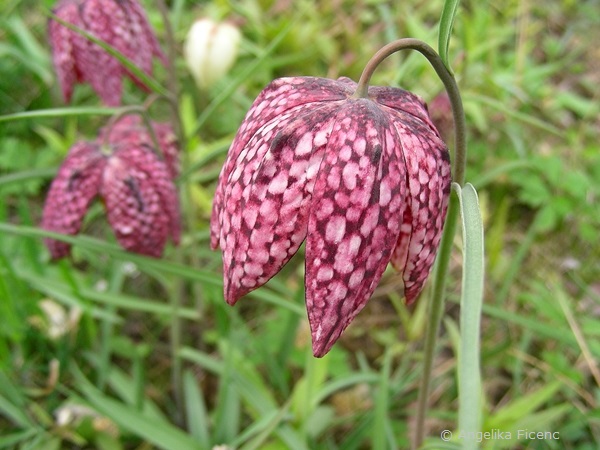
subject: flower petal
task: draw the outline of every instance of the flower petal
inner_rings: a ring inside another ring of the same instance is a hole
[[[364,306],[376,287],[388,263],[399,233],[405,194],[405,173],[398,157],[399,144],[390,122],[374,102],[364,99],[349,101],[339,113],[328,143],[326,154],[315,183],[308,228],[306,251],[306,301],[313,342],[313,354],[318,357],[325,355],[347,326]]]
[[[403,111],[389,110],[403,148],[403,152],[407,171],[408,198],[409,206],[404,215],[403,224],[397,245],[392,256],[392,265],[403,273],[405,296],[407,303],[413,302],[421,291],[433,265],[440,239],[446,213],[451,181],[449,154],[447,148],[429,121],[424,122]]]
[[[393,87],[373,86],[369,88],[369,94],[371,98],[378,103],[399,112],[407,114],[431,126],[434,131],[435,127],[429,115],[426,104],[421,97],[411,92],[399,88]]]
[[[140,30],[142,36],[139,42],[142,42],[146,45],[143,45],[144,49],[151,50],[153,55],[159,58],[163,65],[168,66],[168,60],[165,54],[163,53],[157,38],[149,22],[145,11],[139,2],[130,0],[128,4],[130,12],[130,20],[135,30]],[[147,73],[150,74],[153,69],[149,65]],[[151,62],[152,55],[148,58]]]
[[[211,246],[214,250],[220,245],[219,238],[222,234],[223,220],[223,213],[225,206],[224,196],[231,174],[239,162],[240,154],[250,146],[250,142],[261,129],[261,139],[268,140],[274,137],[272,130],[267,125],[274,127],[279,123],[281,116],[302,105],[307,106],[330,101],[344,100],[354,92],[351,88],[333,80],[311,77],[293,77],[291,78],[281,78],[273,81],[262,91],[253,104],[241,125],[228,153],[227,158],[221,172],[213,201],[213,209],[211,219]]]
[[[333,124],[334,114],[341,102],[329,102],[319,106],[300,105],[282,117],[273,131],[275,136],[268,145],[259,130],[250,142],[248,148],[269,148],[263,155],[261,150],[253,159],[240,162],[232,173],[230,181],[231,189],[225,192],[240,196],[226,202],[227,217],[224,221],[224,231],[223,254],[225,282],[225,299],[233,305],[239,298],[262,285],[281,269],[297,251],[306,236],[308,209],[314,183]]]
[[[75,34],[71,30],[54,20],[50,19],[48,23],[48,31],[52,52],[53,62],[61,88],[65,102],[69,102],[72,95],[73,87],[78,80],[75,57],[75,51],[73,39]],[[77,4],[70,1],[61,1],[53,12],[64,21],[71,23],[77,26],[81,26]]]
[[[125,163],[126,167],[140,171],[150,182],[151,189],[157,192],[159,201],[157,213],[167,218],[167,233],[171,238],[174,244],[178,244],[180,240],[181,230],[181,222],[179,200],[177,190],[173,182],[165,161],[160,160],[152,148],[142,143],[143,144],[128,146],[116,151],[114,156],[116,156]],[[149,210],[148,213],[153,213],[153,210]]]
[[[80,45],[76,53],[78,67],[84,78],[92,87],[107,106],[117,106],[121,104],[123,68],[118,60],[96,44],[81,37],[85,41],[85,45]],[[112,2],[103,2],[99,0],[86,0],[80,7],[81,20],[86,30],[98,38],[122,52],[122,49],[116,46],[114,41],[115,29],[121,29],[122,25],[117,26],[119,15],[119,8],[115,7]],[[116,17],[112,18],[114,13]]]
[[[105,141],[117,148],[128,147],[138,147],[142,145],[149,147],[154,148],[155,144],[149,132],[139,115],[125,115],[109,127],[105,127],[100,130],[98,139],[100,142]],[[172,179],[176,178],[180,172],[179,159],[179,147],[176,136],[170,124],[152,122],[151,125],[155,133],[162,156]]]
[[[47,230],[72,235],[77,234],[89,205],[94,198],[98,194],[101,174],[105,164],[105,160],[95,144],[87,142],[79,142],[72,147],[60,168],[49,190],[44,207],[41,227]],[[50,239],[44,239],[53,259],[57,259],[66,256],[70,253],[70,244]]]
[[[161,210],[160,196],[146,175],[138,169],[128,167],[124,161],[114,155],[109,158],[103,178],[101,193],[104,199],[108,220],[120,245],[130,251],[156,257],[160,257],[165,244],[169,228],[169,219]]]

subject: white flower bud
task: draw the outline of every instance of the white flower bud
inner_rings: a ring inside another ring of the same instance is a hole
[[[189,30],[184,47],[184,54],[187,65],[193,76],[199,88],[204,89],[209,87],[229,71],[234,63],[237,56],[241,35],[239,29],[230,23],[216,23],[209,19],[202,19],[195,22]]]

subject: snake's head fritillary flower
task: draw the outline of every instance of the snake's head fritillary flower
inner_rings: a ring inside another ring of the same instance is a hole
[[[226,22],[218,23],[208,19],[199,19],[192,25],[188,33],[184,47],[185,61],[199,88],[204,89],[208,88],[226,74],[233,65],[236,59],[241,38],[241,33],[235,25]]]
[[[151,28],[141,4],[136,0],[60,0],[53,13],[62,20],[84,30],[115,48],[133,62],[148,75],[152,75],[152,62],[155,55],[166,65],[166,59]],[[70,102],[74,84],[88,82],[107,106],[116,106],[121,103],[123,75],[129,75],[141,88],[146,87],[116,59],[99,46],[78,33],[51,19],[48,31],[52,48],[53,60],[65,101]]]
[[[367,98],[355,98],[356,83],[346,78],[336,80],[308,77],[294,77],[275,80],[261,92],[245,118],[231,147],[221,173],[215,196],[211,221],[211,246],[223,249],[224,299],[232,304],[273,277],[306,240],[305,293],[315,357],[326,354],[341,334],[370,298],[389,262],[402,273],[406,302],[413,302],[421,291],[433,264],[445,218],[450,188],[450,165],[448,151],[430,119],[424,102],[414,94],[397,88],[369,87]]]
[[[107,141],[113,145],[124,146],[144,146],[151,149],[156,147],[152,136],[148,131],[141,117],[136,114],[132,114],[123,116],[111,126],[101,129],[99,135],[98,141]],[[175,179],[179,174],[180,170],[179,143],[171,125],[165,122],[163,123],[152,122],[151,125],[163,159],[172,178]]]
[[[169,167],[154,151],[148,132],[141,128],[126,130],[123,124],[117,123],[112,131],[103,130],[99,139],[93,142],[79,142],[71,148],[49,190],[43,212],[42,229],[75,236],[79,232],[84,217],[91,202],[99,195],[103,200],[109,222],[120,245],[130,251],[154,257],[161,257],[168,237],[177,245],[180,237],[180,217],[178,196]],[[45,239],[53,260],[70,254],[70,245],[53,239]]]

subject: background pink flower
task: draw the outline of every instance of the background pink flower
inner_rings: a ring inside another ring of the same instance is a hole
[[[156,257],[161,256],[168,237],[177,245],[181,231],[178,197],[169,165],[153,149],[152,141],[146,129],[140,126],[136,120],[122,119],[110,131],[106,128],[101,131],[99,139],[93,142],[80,142],[73,146],[62,165],[49,190],[43,210],[42,227],[47,230],[72,235],[78,234],[83,219],[92,200],[99,195],[104,202],[108,220],[121,246],[130,251]],[[68,256],[71,245],[53,239],[45,239],[53,259]],[[162,125],[163,134],[168,137],[167,126]],[[170,140],[162,140],[167,145],[172,145]]]
[[[166,65],[166,59],[148,22],[145,12],[137,0],[60,0],[53,13],[64,21],[83,29],[120,51],[148,75],[152,75],[152,60],[155,55]],[[116,106],[121,104],[123,75],[129,75],[141,88],[146,87],[126,69],[122,65],[119,61],[96,44],[90,41],[80,34],[51,19],[48,28],[54,64],[65,100],[69,102],[72,96],[73,86],[77,83],[89,83],[107,106]]]

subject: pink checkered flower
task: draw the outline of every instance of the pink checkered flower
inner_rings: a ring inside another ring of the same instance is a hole
[[[130,251],[154,257],[161,257],[168,236],[177,245],[180,237],[180,217],[178,196],[173,181],[171,170],[165,161],[154,152],[148,132],[130,119],[124,118],[110,130],[102,129],[99,139],[93,142],[79,142],[72,147],[51,186],[43,210],[42,229],[75,236],[79,232],[84,217],[92,201],[99,196],[103,200],[109,222],[121,246]],[[70,254],[70,244],[52,239],[45,239],[53,260]],[[165,125],[156,125],[153,127],[166,130]]]
[[[306,301],[315,356],[324,356],[371,296],[389,262],[402,274],[407,302],[413,302],[421,291],[433,265],[445,217],[450,189],[450,171],[449,154],[429,116],[424,102],[414,94],[397,88],[369,87],[368,98],[355,98],[356,83],[346,78],[336,80],[308,77],[275,79],[257,98],[244,120],[230,149],[216,190],[211,221],[211,246],[223,249],[224,297],[230,305],[265,283],[283,267],[306,239],[305,280]]]
[[[136,114],[122,116],[112,127],[105,127],[100,130],[98,141],[103,142],[107,140],[114,145],[122,147],[125,146],[144,146],[150,149],[154,148],[155,144],[151,135],[148,131],[140,116]],[[180,174],[179,144],[173,129],[169,123],[160,123],[152,122],[152,127],[161,152],[161,156],[164,160],[171,178],[175,179]]]
[[[60,0],[54,11],[57,17],[86,31],[110,45],[122,53],[147,74],[151,76],[153,56],[158,56],[165,65],[166,59],[149,24],[145,13],[138,0]],[[56,21],[49,20],[49,35],[52,48],[53,60],[65,101],[69,102],[72,96],[73,86],[77,83],[89,83],[107,106],[116,106],[121,103],[123,75],[129,75],[141,88],[146,87],[126,69],[122,65],[119,61],[104,50],[78,33],[69,29]]]

